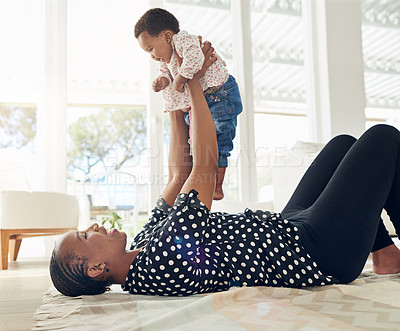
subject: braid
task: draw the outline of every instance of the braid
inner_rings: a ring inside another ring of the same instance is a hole
[[[53,250],[49,268],[52,281],[58,291],[67,296],[91,295],[104,293],[105,291],[109,290],[110,281],[98,280],[88,276],[86,272],[88,268],[87,259],[73,252],[63,256],[58,256],[56,250]]]

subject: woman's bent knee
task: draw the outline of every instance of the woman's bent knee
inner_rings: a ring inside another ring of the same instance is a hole
[[[354,144],[357,139],[354,137],[350,135],[346,134],[340,134],[331,139],[331,140],[327,143],[332,146],[336,146],[336,148],[340,148],[341,149],[345,148],[345,150],[347,150]]]
[[[331,140],[339,141],[344,143],[348,143],[353,144],[357,139],[354,137],[348,134],[341,134],[336,136]]]
[[[400,133],[398,129],[393,126],[385,124],[378,124],[373,126],[366,131],[366,133],[376,136],[393,137],[397,139],[400,139]]]

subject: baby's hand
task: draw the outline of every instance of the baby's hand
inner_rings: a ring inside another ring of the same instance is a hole
[[[169,84],[169,80],[165,77],[158,77],[153,81],[152,86],[154,92],[158,92],[165,89]]]
[[[173,88],[179,92],[183,93],[184,91],[184,83],[180,83],[176,81],[178,80],[174,79],[173,84]]]

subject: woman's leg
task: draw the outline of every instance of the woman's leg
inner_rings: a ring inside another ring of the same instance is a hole
[[[398,130],[386,125],[378,125],[368,130],[350,149],[343,159],[319,196],[310,206],[303,205],[305,209],[289,216],[298,224],[302,234],[302,243],[310,254],[318,263],[323,272],[334,276],[344,283],[354,280],[360,273],[373,246],[378,227],[381,211],[385,207],[396,228],[400,229],[400,204],[395,205],[394,201],[400,201],[400,162],[398,157],[400,148],[400,134]],[[319,182],[318,174],[314,176],[315,183]],[[301,183],[296,191],[301,194]]]
[[[340,163],[357,139],[349,135],[340,135],[333,138],[321,151],[305,173],[281,214],[285,219],[291,219],[301,211],[310,207],[318,198],[323,191],[335,172]],[[374,244],[371,251],[374,252],[393,244],[388,232],[383,223],[382,219],[380,219],[377,233]]]
[[[306,209],[315,203],[315,202],[323,191],[342,160],[356,140],[357,139],[349,135],[341,135],[333,138],[321,151],[305,173],[291,197],[281,213],[284,218],[290,218],[298,213],[298,211]]]

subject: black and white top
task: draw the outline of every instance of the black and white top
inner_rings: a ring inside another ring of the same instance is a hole
[[[182,296],[200,293],[222,291],[234,286],[275,286],[298,287],[331,284],[335,282],[334,277],[323,275],[315,263],[299,242],[298,229],[288,221],[281,218],[280,214],[246,209],[243,213],[231,214],[221,212],[213,213],[197,198],[197,192],[193,190],[187,194],[179,194],[172,208],[160,197],[149,221],[135,238],[130,249],[144,246],[132,263],[123,288],[133,294],[168,295]]]

